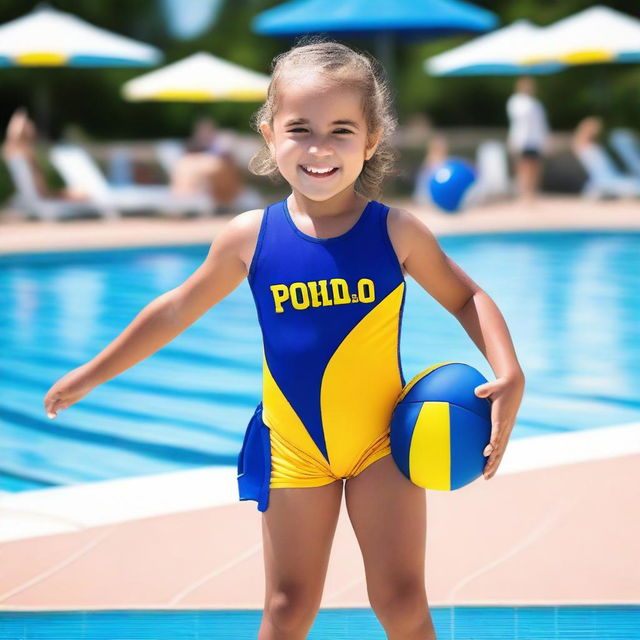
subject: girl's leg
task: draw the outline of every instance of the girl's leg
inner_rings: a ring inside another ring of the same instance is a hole
[[[363,556],[369,600],[378,619],[385,629],[389,640],[435,640],[436,636],[428,606],[425,584],[426,506],[425,490],[411,483],[397,467],[391,456],[387,455],[369,466],[358,475],[345,481],[345,497],[347,510]]]
[[[271,488],[268,508],[262,515],[263,546],[265,566],[265,604],[258,640],[305,640],[312,625],[320,605],[332,543],[338,519],[342,497],[343,483],[341,479],[324,486],[309,488]]]

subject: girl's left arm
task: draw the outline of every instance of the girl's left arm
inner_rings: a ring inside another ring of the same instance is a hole
[[[486,480],[494,476],[504,454],[524,392],[525,382],[505,320],[491,297],[468,276],[461,268],[442,251],[434,235],[422,221],[409,212],[395,208],[392,238],[404,257],[403,263],[409,274],[433,297],[457,319],[488,361],[497,379],[475,387],[475,394],[480,397],[487,397],[492,403],[492,429],[490,442],[483,452],[489,457],[483,473]]]

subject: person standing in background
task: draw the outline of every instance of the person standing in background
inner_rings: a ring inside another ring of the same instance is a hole
[[[529,205],[534,202],[540,181],[542,166],[542,159],[545,149],[549,133],[549,128],[544,107],[540,101],[535,97],[536,88],[534,78],[525,75],[516,81],[514,93],[509,97],[506,107],[508,117],[510,122],[508,138],[508,146],[514,160],[518,197],[525,204]]]

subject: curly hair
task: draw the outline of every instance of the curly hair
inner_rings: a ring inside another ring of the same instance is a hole
[[[283,78],[290,72],[298,72],[311,68],[332,81],[360,92],[363,113],[367,128],[369,144],[373,132],[380,132],[380,141],[372,157],[364,162],[363,167],[355,183],[355,190],[374,200],[380,196],[385,177],[396,174],[395,164],[398,156],[389,141],[397,126],[391,93],[383,66],[372,56],[365,52],[359,52],[341,43],[317,35],[301,37],[291,49],[276,56],[271,62],[271,78],[265,103],[253,115],[251,122],[252,128],[260,133],[260,124],[267,123],[271,128],[278,108],[278,96]],[[249,161],[248,168],[252,174],[268,176],[273,182],[281,183],[283,179],[278,169],[275,159],[267,145],[263,144]]]

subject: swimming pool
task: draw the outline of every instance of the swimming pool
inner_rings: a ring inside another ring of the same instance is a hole
[[[23,612],[0,613],[0,640],[82,640],[111,640],[128,639],[179,640],[213,638],[240,640],[255,640],[260,624],[262,611],[117,611]],[[592,606],[524,607],[431,607],[431,613],[438,640],[637,640],[640,626],[640,606]],[[383,640],[387,637],[370,609],[321,609],[308,636],[309,640]]]
[[[42,410],[45,392],[60,376],[90,359],[116,337],[148,302],[184,281],[206,257],[208,245],[11,255],[0,256],[0,315],[4,330],[0,336],[2,393],[0,399],[0,445],[4,451],[0,464],[0,490],[13,492],[188,469],[211,465],[235,465],[245,428],[261,393],[261,334],[247,281],[159,352],[98,388],[51,422]],[[505,316],[527,378],[527,389],[512,439],[631,423],[640,420],[640,322],[640,232],[559,232],[547,231],[440,237],[442,248],[495,300]],[[409,277],[400,345],[403,370],[407,380],[431,364],[449,360],[466,362],[492,378],[491,368],[457,321]]]

